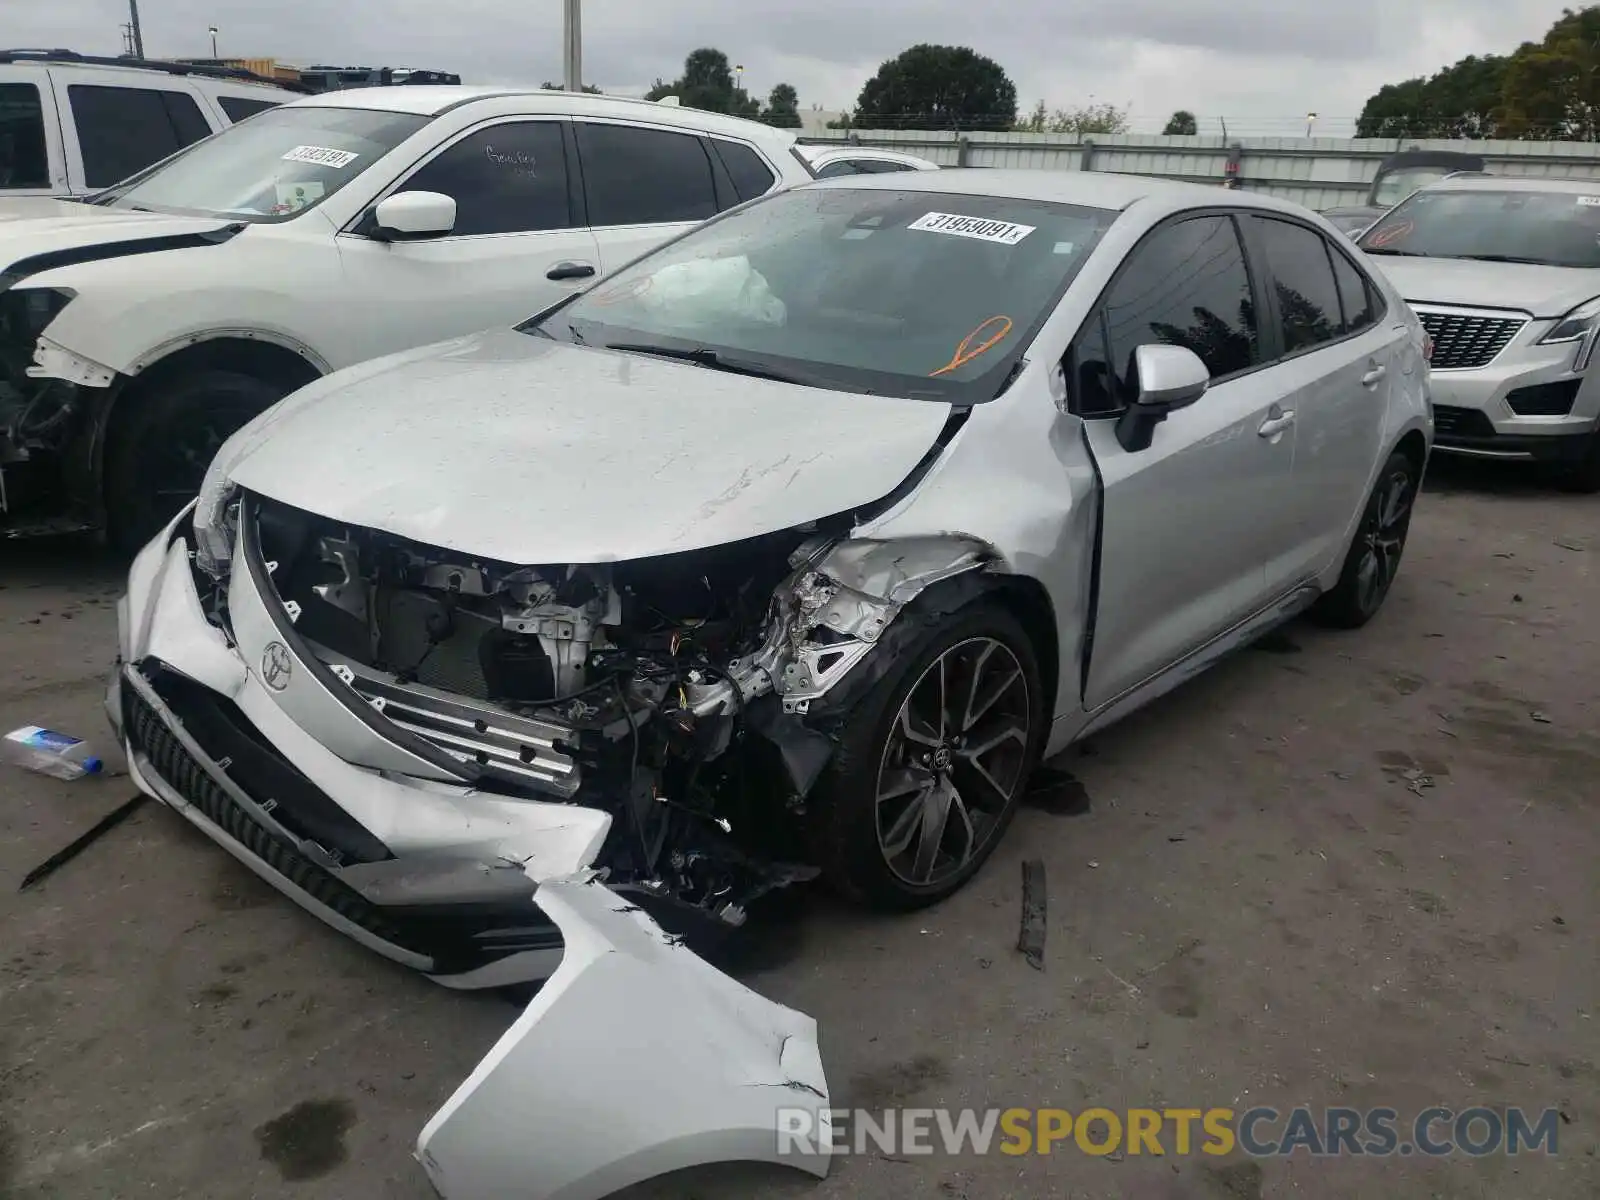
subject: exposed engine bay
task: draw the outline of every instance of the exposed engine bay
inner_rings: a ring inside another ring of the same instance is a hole
[[[483,791],[604,808],[614,819],[597,863],[611,888],[646,905],[667,928],[684,934],[705,923],[722,930],[743,924],[750,903],[765,892],[818,874],[802,861],[804,798],[825,763],[825,754],[795,752],[798,741],[825,738],[802,725],[810,705],[869,653],[904,598],[869,596],[825,577],[815,567],[840,545],[839,531],[818,525],[680,555],[599,565],[516,566],[487,562],[254,499],[234,508],[230,519],[253,525],[241,542],[259,560],[302,647],[349,689],[346,704],[371,706],[402,737]],[[226,588],[213,586],[206,599],[213,623],[227,629]]]

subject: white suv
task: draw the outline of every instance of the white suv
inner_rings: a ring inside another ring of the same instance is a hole
[[[263,110],[296,98],[298,93],[242,71],[153,61],[92,58],[65,51],[0,50],[0,202],[20,197],[84,195],[116,183],[227,126]]]
[[[0,217],[0,498],[10,530],[106,525],[119,546],[138,546],[196,491],[212,452],[244,421],[320,375],[386,354],[521,320],[667,239],[742,201],[813,178],[790,132],[719,114],[617,98],[552,91],[406,85],[308,96],[259,114],[80,204],[46,206],[32,219]]]

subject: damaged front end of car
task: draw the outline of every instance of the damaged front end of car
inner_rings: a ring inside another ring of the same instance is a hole
[[[70,290],[36,287],[16,287],[0,291],[0,537],[82,528],[91,523],[85,516],[97,424],[95,416],[114,373],[91,369],[89,364],[40,363],[36,355],[49,352],[40,335],[75,297]]]
[[[595,862],[611,890],[642,906],[667,929],[707,946],[741,925],[765,892],[816,876],[803,851],[805,799],[827,765],[832,739],[807,714],[871,656],[900,610],[930,583],[989,564],[982,548],[955,537],[891,543],[850,540],[848,520],[825,522],[730,544],[636,561],[532,566],[492,562],[338,522],[214,483],[200,495],[194,558],[200,596],[212,624],[233,636],[229,576],[247,571],[275,621],[273,638],[376,734],[409,754],[434,777],[500,796],[602,810],[611,820]]]

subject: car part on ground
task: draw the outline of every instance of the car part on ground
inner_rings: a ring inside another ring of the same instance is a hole
[[[1432,339],[1431,374],[1437,449],[1447,454],[1542,465],[1559,485],[1581,492],[1600,491],[1600,385],[1591,369],[1600,325],[1600,187],[1594,181],[1461,175],[1423,188],[1381,218],[1357,243],[1399,287]]]
[[[813,1018],[766,1000],[710,966],[633,905],[589,874],[541,882],[533,898],[560,930],[566,950],[561,965],[495,1046],[424,1127],[415,1152],[442,1200],[596,1200],[669,1171],[721,1161],[760,1161],[792,1166],[822,1178],[830,1163],[829,1094]]]

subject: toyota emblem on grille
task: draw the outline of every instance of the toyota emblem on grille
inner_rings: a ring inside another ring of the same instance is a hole
[[[269,688],[275,691],[282,691],[287,685],[293,672],[292,660],[287,648],[282,642],[273,641],[267,646],[261,661],[262,678]]]

